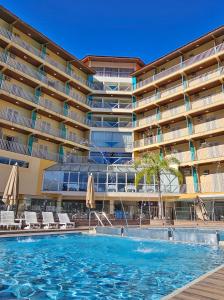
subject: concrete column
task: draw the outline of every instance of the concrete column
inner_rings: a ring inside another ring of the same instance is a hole
[[[114,214],[114,200],[110,200],[109,207],[109,212],[110,214]]]
[[[56,210],[59,214],[61,212],[62,206],[62,196],[61,195],[59,196],[58,197],[56,201]]]

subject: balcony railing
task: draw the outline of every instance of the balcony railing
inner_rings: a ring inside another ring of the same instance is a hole
[[[70,91],[66,93],[66,89],[64,84],[61,82],[52,78],[48,78],[47,76],[43,74],[39,71],[25,64],[20,62],[13,58],[9,57],[6,53],[2,52],[0,54],[0,61],[8,65],[12,68],[21,72],[42,82],[48,86],[50,88],[65,94],[67,96],[65,97],[70,97],[82,104],[83,103],[87,105],[87,98],[78,93],[73,90],[75,89],[70,89]]]
[[[105,91],[114,92],[119,91],[128,92],[126,91],[131,92],[132,90],[132,85],[130,84],[113,84],[98,82],[94,82],[93,84],[93,88],[94,90]]]
[[[210,105],[217,102],[222,101],[224,98],[224,93],[220,92],[221,93],[218,93],[211,95],[200,98],[192,102],[191,103],[191,107],[192,109],[196,109],[202,107],[206,107],[204,106]]]
[[[74,134],[72,136],[67,133],[60,130],[60,129],[49,127],[51,126],[46,126],[46,124],[39,120],[35,121],[21,115],[20,114],[16,115],[7,110],[3,110],[1,111],[0,112],[0,119],[2,119],[11,122],[13,127],[16,124],[26,127],[26,128],[38,130],[39,132],[43,133],[59,138],[65,139],[72,142],[78,143],[79,145],[83,145],[88,146],[88,141],[85,139],[79,137]]]
[[[95,183],[94,185],[95,191],[100,193],[102,192],[115,193],[119,192],[120,193],[147,193],[158,194],[158,186],[157,184],[153,185],[148,185],[144,184],[140,185],[137,188],[134,184],[114,183]],[[75,182],[65,183],[54,180],[46,179],[48,180],[44,180],[43,185],[43,191],[65,191],[82,192],[86,191],[86,183]],[[179,194],[180,192],[181,187],[178,185],[167,184],[167,185],[162,184],[161,187],[162,192],[168,194]],[[46,171],[45,174],[47,173]]]
[[[149,137],[142,139],[137,140],[134,142],[134,146],[135,148],[147,146],[158,142],[158,137],[156,136],[151,136],[153,137]]]
[[[123,78],[131,78],[130,73],[131,72],[122,72],[106,71],[98,71],[97,69],[95,76],[108,77]]]
[[[136,107],[141,107],[151,103],[155,101],[156,100],[162,100],[162,99],[170,96],[176,93],[183,92],[184,92],[185,89],[184,89],[183,85],[177,85],[177,86],[167,89],[169,90],[164,90],[164,92],[158,93],[155,95],[149,96],[151,97],[144,98],[136,102]],[[222,67],[217,69],[216,69],[200,75],[195,77],[188,80],[187,87],[185,88],[190,88],[207,82],[208,81],[219,77],[219,76],[224,74],[224,68]]]
[[[89,103],[88,103],[90,107],[94,108],[111,109],[132,109],[132,103],[124,103],[120,102],[116,103],[110,102],[99,102],[89,101]]]
[[[168,132],[164,133],[163,133],[162,137],[162,141],[166,141],[178,139],[186,136],[189,135],[188,130],[187,128],[181,128],[183,129],[172,130]]]
[[[90,125],[93,127],[98,127],[115,128],[122,128],[120,127],[128,128],[132,128],[133,126],[131,121],[120,121],[116,122],[106,121],[93,121],[95,120],[91,121]]]
[[[21,87],[14,84],[9,83],[4,80],[0,86],[0,90],[1,89],[8,93],[18,97],[22,98],[31,102],[35,104],[37,104],[43,107],[44,108],[48,109],[65,117],[71,118],[74,121],[80,122],[80,123],[88,125],[89,122],[86,118],[82,117],[76,113],[74,113],[68,110],[68,115],[64,114],[64,112],[63,108],[56,104],[51,102],[47,101],[41,97],[38,100],[35,96],[35,95],[30,92],[25,90]]]
[[[198,124],[194,126],[194,132],[195,134],[209,131],[213,130],[220,129],[224,128],[224,120],[223,118],[221,119],[214,119],[208,120],[200,124]]]
[[[176,65],[175,65],[168,69],[163,71],[144,80],[137,83],[136,88],[140,88],[153,82],[163,78],[174,73],[192,65],[218,53],[222,52],[224,49],[224,43],[222,43],[217,46],[211,48],[180,63]]]
[[[56,152],[44,151],[40,149],[38,144],[34,143],[32,149],[26,145],[15,142],[7,141],[3,139],[0,139],[0,149],[3,150],[12,152],[20,154],[26,155],[43,159],[45,159],[58,162],[71,163],[84,163],[88,162],[89,158],[87,156],[83,156],[67,155],[62,155]]]
[[[134,127],[147,126],[156,121],[157,119],[156,115],[151,115],[153,116],[150,116],[143,118],[140,119],[135,122],[136,126]]]
[[[218,144],[216,145],[208,146],[201,148],[200,147],[197,151],[197,159],[200,160],[205,160],[209,158],[217,158],[224,157],[224,145],[222,144]]]
[[[70,76],[81,83],[87,86],[90,86],[89,82],[77,74],[72,70],[71,72],[67,71],[67,68],[62,64],[56,61],[50,57],[46,55],[43,58],[43,53],[42,55],[41,50],[29,44],[5,28],[4,27],[0,27],[0,35],[1,35],[14,42],[26,50],[39,57],[39,58],[43,59],[56,68]]]

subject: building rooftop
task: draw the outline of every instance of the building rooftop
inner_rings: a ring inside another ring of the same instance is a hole
[[[108,62],[112,62],[135,63],[139,65],[141,67],[145,66],[145,64],[140,58],[136,57],[126,57],[110,56],[92,55],[86,55],[85,57],[80,60],[84,63],[85,63],[89,61],[93,61]]]

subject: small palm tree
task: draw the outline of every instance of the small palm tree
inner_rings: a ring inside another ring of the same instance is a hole
[[[135,185],[138,186],[140,182],[145,175],[146,181],[146,183],[150,185],[152,177],[155,177],[156,184],[158,185],[158,191],[159,199],[158,204],[159,208],[159,212],[158,216],[160,220],[164,218],[163,204],[162,200],[161,183],[161,175],[165,173],[168,173],[173,175],[178,178],[179,184],[181,184],[183,180],[183,177],[181,172],[175,167],[172,165],[179,165],[179,161],[174,157],[166,158],[161,157],[159,153],[150,152],[152,153],[145,153],[141,159],[135,161],[135,167],[137,171],[135,182]]]

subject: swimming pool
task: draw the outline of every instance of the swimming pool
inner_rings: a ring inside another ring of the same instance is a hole
[[[224,262],[224,251],[215,247],[192,245],[162,241],[149,241],[117,237],[70,234],[66,235],[0,239],[0,299],[30,299],[34,300],[55,299],[91,299],[106,299],[110,300],[125,299],[160,299],[174,290]]]

